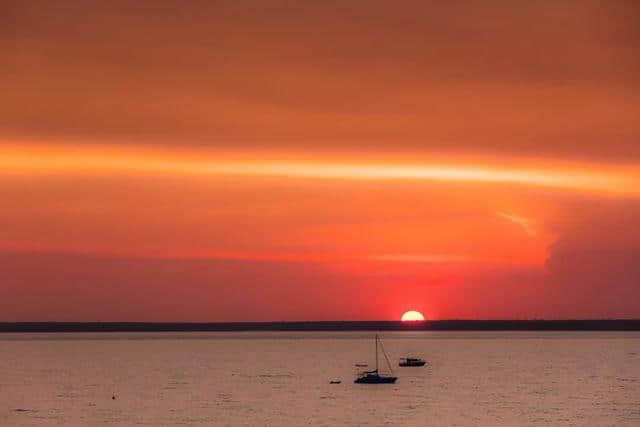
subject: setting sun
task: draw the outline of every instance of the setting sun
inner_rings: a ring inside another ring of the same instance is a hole
[[[424,317],[420,312],[411,310],[404,313],[401,318],[401,321],[405,322],[406,321],[425,321]]]

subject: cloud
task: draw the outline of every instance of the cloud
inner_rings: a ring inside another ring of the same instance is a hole
[[[619,194],[640,194],[640,169],[634,164],[630,166],[604,167],[599,164],[580,163],[560,164],[554,161],[534,168],[525,160],[495,158],[481,166],[467,158],[426,158],[420,163],[407,161],[389,162],[363,161],[352,155],[347,155],[321,158],[311,161],[298,154],[289,152],[287,161],[268,159],[261,159],[259,152],[250,156],[240,153],[218,153],[193,150],[189,152],[110,149],[59,147],[52,149],[13,147],[0,147],[0,166],[4,173],[118,174],[200,176],[276,177],[310,179],[392,180],[518,184],[562,189]],[[523,226],[529,222],[525,219],[512,214],[498,213],[502,217]]]
[[[252,148],[278,145],[313,150],[322,147],[366,150],[463,151],[589,159],[638,160],[638,92],[630,89],[638,85],[638,5],[634,2],[575,1],[515,3],[505,0],[466,4],[462,10],[456,2],[408,1],[400,8],[390,8],[386,2],[358,0],[337,3],[311,2],[290,6],[257,1],[184,3],[166,0],[144,7],[128,2],[68,1],[63,6],[50,1],[4,2],[0,20],[0,78],[3,100],[0,106],[0,138],[126,143]]]
[[[497,212],[497,215],[508,220],[509,221],[518,225],[522,227],[522,228],[528,235],[532,236],[536,236],[537,233],[532,225],[532,221],[529,219],[524,217],[506,213],[501,212]]]
[[[416,263],[440,263],[463,262],[466,258],[462,256],[441,254],[388,254],[384,255],[380,255],[372,256],[371,259],[379,261],[399,262]]]
[[[601,202],[575,212],[575,216],[561,233],[556,241],[549,249],[549,257],[547,264],[551,283],[556,289],[559,299],[566,301],[568,308],[576,313],[580,310],[589,310],[594,314],[630,317],[640,317],[640,265],[638,258],[640,251],[640,202],[633,200]]]
[[[640,317],[640,264],[637,259],[640,252],[640,203],[636,200],[603,200],[591,201],[584,200],[566,204],[567,213],[563,221],[556,219],[552,226],[556,234],[556,239],[548,249],[548,258],[543,268],[511,268],[503,266],[495,270],[482,272],[466,277],[459,285],[461,293],[468,292],[475,300],[473,315],[482,310],[490,315],[494,313],[510,313],[515,317],[581,318],[621,318]]]

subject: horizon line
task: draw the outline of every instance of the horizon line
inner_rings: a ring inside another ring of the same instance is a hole
[[[415,321],[386,320],[382,321],[283,321],[259,322],[0,322],[0,333],[59,333],[144,332],[245,332],[249,331],[262,332],[297,332],[380,331],[640,331],[640,319],[571,319],[559,320],[539,319],[517,320],[466,320],[462,319]]]
[[[56,324],[174,324],[178,325],[183,324],[245,324],[300,323],[403,323],[416,324],[434,322],[457,322],[461,321],[468,322],[526,322],[531,321],[564,322],[621,321],[640,321],[640,317],[612,317],[590,318],[586,317],[582,318],[577,317],[575,318],[527,318],[523,319],[515,318],[480,318],[476,319],[464,318],[454,318],[430,319],[411,321],[404,321],[397,319],[392,320],[386,319],[354,320],[337,319],[333,320],[252,320],[230,321],[157,321],[135,320],[77,320],[7,320],[0,321],[0,325],[5,324],[45,324],[49,323]]]

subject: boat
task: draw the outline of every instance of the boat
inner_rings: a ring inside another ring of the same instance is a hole
[[[393,374],[392,368],[381,341],[379,339],[378,335],[376,333],[375,340],[375,369],[371,371],[367,371],[361,372],[355,380],[354,383],[363,384],[391,384],[396,383],[397,377],[390,375],[384,375],[380,374],[378,367],[378,342],[380,341],[380,346],[381,348],[388,367],[391,373]]]
[[[405,358],[401,358],[399,364],[400,367],[418,367],[423,366],[427,363],[424,359],[412,357],[407,357]]]

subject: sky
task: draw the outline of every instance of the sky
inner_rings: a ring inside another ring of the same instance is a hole
[[[397,320],[407,310],[420,310],[427,319],[640,318],[640,5],[634,1],[392,1],[356,0],[328,1],[66,1],[8,0],[0,9],[0,321],[262,321],[285,320]]]

